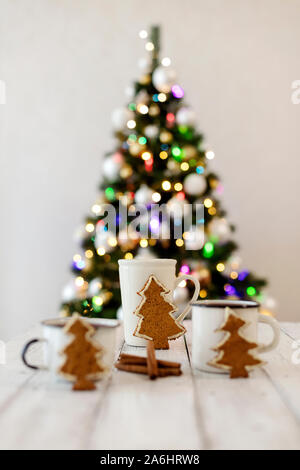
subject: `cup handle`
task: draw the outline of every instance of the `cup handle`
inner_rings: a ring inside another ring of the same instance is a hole
[[[22,351],[21,357],[25,365],[30,368],[36,370],[45,369],[43,370],[47,369],[47,367],[43,365],[40,366],[31,364],[28,362],[26,357],[29,350],[32,345],[38,342],[47,342],[47,339],[35,338],[26,343]]]
[[[258,346],[258,352],[261,353],[270,351],[276,348],[279,343],[280,337],[280,328],[277,321],[274,319],[268,316],[261,314],[259,314],[258,322],[263,323],[270,325],[269,326],[272,328],[274,336],[273,339],[270,344],[265,345],[263,344]]]
[[[189,280],[193,282],[195,286],[194,294],[183,311],[176,319],[179,323],[184,319],[191,309],[191,305],[190,304],[195,301],[198,297],[200,290],[200,284],[198,280],[194,276],[188,275],[181,275],[176,278],[175,282],[174,289],[180,284],[182,280]]]

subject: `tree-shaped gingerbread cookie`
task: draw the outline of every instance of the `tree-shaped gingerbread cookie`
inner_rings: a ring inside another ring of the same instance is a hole
[[[149,340],[153,340],[155,349],[169,349],[168,339],[169,340],[175,339],[184,334],[186,331],[184,327],[176,321],[172,315],[176,310],[176,307],[165,298],[170,291],[165,288],[156,278],[154,275],[151,275],[142,289],[137,293],[142,297],[142,301],[138,306],[134,313],[140,318],[134,333],[135,336],[141,337]]]
[[[98,379],[105,369],[101,363],[101,359],[103,352],[102,346],[91,339],[95,332],[95,329],[81,317],[76,313],[67,323],[64,329],[64,332],[73,336],[73,338],[69,344],[63,349],[62,354],[65,354],[66,359],[59,371],[61,375],[62,375],[69,380],[74,381],[73,390],[92,390],[96,388],[93,381]]]
[[[208,364],[212,366],[230,371],[230,378],[248,378],[248,371],[256,367],[263,365],[264,363],[253,354],[250,354],[249,351],[259,348],[256,343],[248,341],[243,335],[242,330],[249,324],[245,321],[232,310],[227,307],[225,313],[225,321],[217,331],[225,332],[225,337],[213,350],[218,351],[219,355]]]

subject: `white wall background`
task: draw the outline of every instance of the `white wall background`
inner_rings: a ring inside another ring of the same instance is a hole
[[[5,339],[21,331],[39,319],[57,315],[62,284],[68,279],[68,266],[76,246],[73,233],[94,200],[101,171],[101,155],[112,146],[110,115],[112,110],[125,102],[124,89],[138,73],[137,60],[143,53],[143,43],[138,37],[138,31],[157,21],[163,26],[163,52],[172,58],[187,99],[197,112],[199,125],[216,151],[216,167],[225,185],[224,204],[238,229],[236,234],[245,264],[270,280],[270,291],[279,301],[278,315],[280,319],[299,320],[299,197],[300,147],[299,138],[300,106],[291,104],[291,81],[300,78],[300,0],[150,0],[0,0],[0,79],[5,80],[7,88],[7,105],[0,105],[1,211],[0,256],[0,337]]]

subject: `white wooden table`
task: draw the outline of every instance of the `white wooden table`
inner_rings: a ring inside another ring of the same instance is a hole
[[[157,352],[157,357],[182,362],[183,376],[162,378],[152,382],[145,376],[114,370],[110,378],[98,384],[98,390],[94,392],[71,392],[69,383],[51,384],[47,372],[28,370],[21,361],[20,352],[25,341],[39,333],[38,327],[7,344],[7,365],[0,365],[0,449],[199,449],[300,449],[300,365],[292,363],[293,342],[300,338],[300,324],[282,323],[282,335],[280,345],[276,351],[264,355],[267,365],[253,372],[250,379],[230,380],[227,376],[192,371],[189,360],[190,323],[186,322],[188,330],[186,337],[171,342],[171,350]],[[143,350],[125,346],[120,329],[119,351],[137,354],[145,354]],[[39,346],[32,352],[35,360],[40,359],[41,351]],[[268,331],[263,329],[262,340],[267,339]]]

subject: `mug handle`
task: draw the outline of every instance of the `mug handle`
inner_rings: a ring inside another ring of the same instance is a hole
[[[32,345],[38,342],[47,342],[47,340],[42,338],[35,338],[27,342],[23,348],[21,356],[23,361],[26,366],[32,369],[37,370],[44,369],[42,370],[48,369],[47,367],[43,365],[41,366],[30,364],[27,360],[26,356],[28,351]]]
[[[193,276],[184,274],[179,276],[175,279],[175,282],[174,289],[180,284],[182,280],[189,280],[193,282],[195,286],[194,294],[183,311],[176,319],[179,323],[184,319],[191,309],[191,303],[197,300],[200,290],[200,284],[197,278]]]
[[[272,328],[274,336],[272,341],[268,344],[266,345],[263,344],[258,346],[258,352],[262,353],[270,351],[276,348],[279,343],[280,337],[280,328],[277,321],[274,319],[268,316],[259,313],[258,322],[267,324]]]

